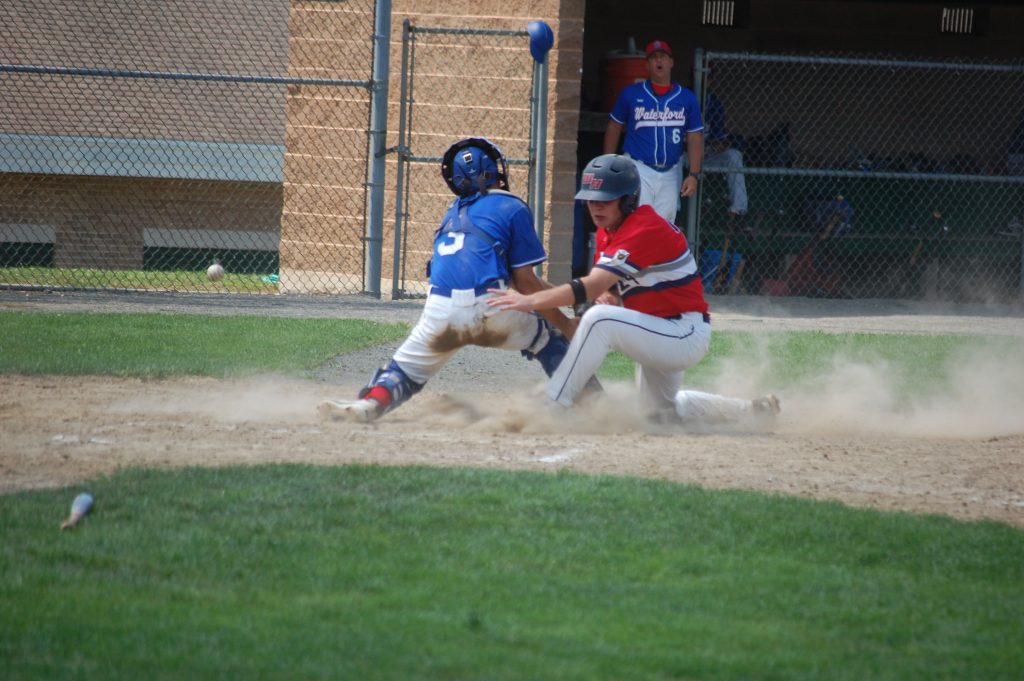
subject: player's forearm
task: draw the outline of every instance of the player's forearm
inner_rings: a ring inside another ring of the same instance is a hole
[[[539,310],[538,313],[540,315],[553,326],[561,332],[566,338],[571,339],[574,334],[579,321],[568,317],[558,308],[549,310]]]
[[[694,133],[688,133],[686,141],[689,172],[693,175],[702,171],[704,151],[703,138],[703,134],[699,132]]]
[[[539,311],[548,311],[562,307],[571,306],[574,302],[574,295],[571,287],[567,284],[563,284],[529,294],[525,301],[531,309]]]
[[[546,280],[537,276],[531,266],[512,270],[512,286],[520,293],[527,296],[540,291],[556,287]],[[542,317],[570,339],[575,330],[575,323],[571,320],[558,308],[551,309],[537,310]]]
[[[487,304],[504,309],[511,309],[523,311],[531,311],[550,310],[586,302],[609,290],[618,280],[618,275],[600,268],[595,268],[587,275],[579,279],[574,279],[568,284],[564,284],[527,294],[517,290],[488,289],[495,296]]]
[[[547,283],[540,279],[534,271],[532,266],[527,266],[513,269],[511,275],[511,284],[513,288],[524,295],[528,295],[549,287],[545,285]]]

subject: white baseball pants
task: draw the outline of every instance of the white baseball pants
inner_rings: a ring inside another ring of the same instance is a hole
[[[392,357],[407,375],[416,383],[423,384],[436,375],[459,348],[469,344],[515,351],[528,350],[535,352],[545,347],[548,341],[548,331],[536,315],[515,311],[503,311],[485,304],[492,294],[476,295],[473,290],[454,290],[451,297],[431,294],[426,300],[422,314],[407,338]]]
[[[752,409],[750,400],[731,398],[698,391],[680,391],[685,370],[693,366],[703,358],[710,344],[711,328],[700,313],[687,313],[676,319],[664,319],[614,305],[595,305],[584,314],[564,359],[547,384],[546,392],[550,399],[566,407],[573,405],[591,376],[595,374],[609,351],[617,350],[637,363],[637,382],[645,408],[652,411],[673,410],[684,419],[697,419],[705,421],[736,420],[750,414]]]
[[[639,205],[651,205],[655,211],[670,223],[674,225],[679,206],[682,177],[682,164],[678,163],[668,170],[660,171],[634,159],[641,181],[641,187],[639,201]]]

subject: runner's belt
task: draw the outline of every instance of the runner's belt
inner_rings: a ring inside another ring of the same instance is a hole
[[[688,313],[681,313],[679,314],[663,317],[664,319],[673,320],[678,320],[682,318],[684,314],[690,314]],[[704,322],[711,325],[711,316],[707,313],[701,313]]]

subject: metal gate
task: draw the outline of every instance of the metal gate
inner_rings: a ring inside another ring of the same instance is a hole
[[[396,176],[392,298],[419,297],[427,293],[425,266],[432,252],[433,233],[453,197],[439,174],[442,155],[449,145],[465,137],[486,137],[498,145],[508,159],[511,191],[526,199],[532,210],[539,235],[543,238],[544,163],[543,153],[546,88],[546,61],[531,57],[530,31],[492,29],[415,27],[406,19],[403,26],[398,162]]]
[[[688,229],[701,251],[701,270],[708,292],[831,297],[919,299],[986,302],[1018,299],[1024,291],[1024,65],[717,53],[698,53],[694,81],[702,101],[707,133],[718,100],[725,112],[726,134],[719,147],[709,138],[706,144],[705,178],[697,201],[688,204]],[[744,178],[750,205],[746,216],[730,217],[729,177]],[[711,157],[730,148],[742,152],[743,169]]]

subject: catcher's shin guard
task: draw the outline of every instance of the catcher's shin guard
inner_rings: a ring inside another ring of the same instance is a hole
[[[536,360],[540,363],[546,374],[550,377],[558,367],[568,350],[568,341],[556,330],[549,325],[546,320],[538,317],[538,331],[530,348],[521,351],[522,355],[529,360]]]
[[[420,391],[424,385],[415,382],[407,375],[395,361],[391,360],[388,365],[377,369],[369,383],[359,391],[358,396],[361,400],[366,397],[374,387],[380,386],[386,389],[391,397],[391,403],[385,406],[381,413],[387,413]]]

